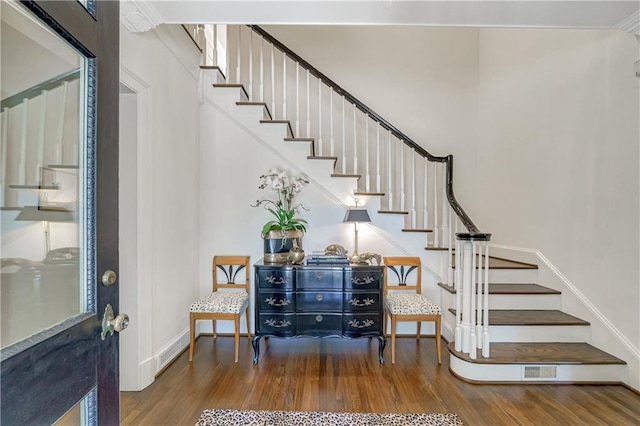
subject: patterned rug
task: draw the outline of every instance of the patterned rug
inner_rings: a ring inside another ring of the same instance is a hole
[[[263,426],[287,426],[291,425],[300,426],[464,426],[456,414],[448,414],[430,413],[426,414],[408,413],[340,413],[318,412],[272,411],[215,410],[205,410],[195,426],[232,426],[240,425]]]

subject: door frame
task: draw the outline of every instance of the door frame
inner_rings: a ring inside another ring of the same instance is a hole
[[[2,402],[1,421],[7,424],[52,424],[88,394],[90,409],[86,420],[90,424],[119,424],[118,334],[101,340],[102,316],[108,303],[118,313],[118,282],[110,286],[100,285],[100,277],[105,270],[118,271],[118,140],[119,2],[89,0],[87,9],[77,1],[29,1],[20,1],[33,15],[88,58],[89,81],[86,101],[89,108],[86,125],[88,138],[87,149],[87,173],[89,181],[87,197],[87,232],[89,236],[85,240],[87,255],[87,312],[74,317],[3,350],[0,365]]]

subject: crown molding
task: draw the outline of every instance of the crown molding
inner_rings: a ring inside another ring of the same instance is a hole
[[[121,0],[120,5],[120,20],[123,25],[129,32],[136,33],[145,32],[153,29],[162,23],[163,23],[161,16],[150,2],[137,0]]]
[[[615,27],[622,30],[637,35],[635,36],[640,36],[640,9],[616,24]]]

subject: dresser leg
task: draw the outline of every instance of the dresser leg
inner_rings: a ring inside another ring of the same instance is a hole
[[[379,360],[380,364],[384,364],[384,356],[383,356],[385,345],[386,347],[386,340],[385,336],[379,335],[381,336],[377,336],[379,343]]]
[[[256,335],[252,339],[252,344],[254,352],[254,356],[253,363],[256,364],[258,363],[259,353],[259,341],[261,337]]]

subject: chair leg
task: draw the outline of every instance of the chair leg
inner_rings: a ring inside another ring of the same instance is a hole
[[[249,340],[251,343],[251,337],[250,326],[249,309],[247,306],[245,316],[246,316],[247,334]]]
[[[421,321],[418,321],[417,324],[417,337],[415,337],[419,340],[421,336]]]
[[[194,350],[195,340],[195,319],[193,318],[193,314],[190,314],[190,335],[189,356],[189,362],[192,362]]]
[[[395,359],[396,339],[396,323],[397,317],[392,315],[391,316],[391,346],[392,360],[392,364],[395,364]]]
[[[438,365],[442,364],[441,355],[441,316],[436,319],[435,325],[436,345],[437,355]]]
[[[235,360],[236,364],[238,362],[239,348],[239,339],[240,323],[239,318],[240,320],[240,314],[238,314],[234,317],[235,333]]]
[[[214,318],[212,321],[212,328],[213,338],[215,339],[217,337],[216,326],[216,321]]]

